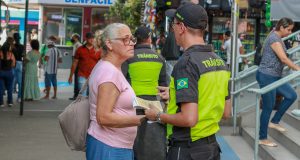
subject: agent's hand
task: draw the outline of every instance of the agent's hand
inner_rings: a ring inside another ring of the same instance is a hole
[[[158,95],[162,98],[160,99],[167,100],[169,99],[169,87],[159,86],[157,86],[158,91]]]
[[[159,112],[159,110],[155,107],[152,105],[150,105],[149,109],[146,109],[145,112],[146,117],[150,120],[155,121],[157,120],[157,117],[156,117]]]

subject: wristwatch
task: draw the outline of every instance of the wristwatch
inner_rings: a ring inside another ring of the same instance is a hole
[[[163,124],[161,120],[160,116],[163,112],[162,113],[161,111],[157,113],[156,117],[156,121],[159,123]]]

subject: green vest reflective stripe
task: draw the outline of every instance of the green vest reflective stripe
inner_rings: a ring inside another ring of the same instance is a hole
[[[157,91],[156,87],[158,86],[158,81],[161,69],[163,65],[162,63],[158,62],[146,62],[141,61],[143,62],[138,62],[130,63],[129,66],[128,72],[130,76],[131,85],[135,92],[136,96],[143,95],[157,95]]]
[[[223,115],[225,103],[225,98],[228,94],[228,83],[230,76],[230,72],[224,70],[209,72],[200,75],[202,76],[198,81],[198,122],[195,126],[190,129],[190,135],[192,142],[197,140],[211,135],[216,133],[220,129],[218,124]],[[170,86],[170,101],[168,107],[168,114],[175,114],[178,108],[176,104],[176,91],[174,85],[174,80],[172,76]],[[168,138],[172,133],[172,126],[168,124],[167,128],[167,132]]]
[[[178,108],[178,106],[176,104],[176,91],[174,83],[174,79],[172,76],[170,80],[169,91],[169,103],[167,107],[167,113],[170,114],[176,114],[176,112]],[[174,125],[169,124],[167,124],[167,138],[171,138],[169,137],[173,132],[172,130],[173,126]]]

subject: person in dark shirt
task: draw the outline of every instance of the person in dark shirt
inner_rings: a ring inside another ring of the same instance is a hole
[[[20,42],[21,37],[20,37],[19,33],[14,33],[13,36],[15,42],[14,47],[12,50],[13,53],[15,57],[16,61],[16,66],[14,70],[14,86],[15,88],[17,84],[18,86],[18,94],[17,101],[20,102],[21,98],[21,92],[22,74],[22,64],[23,66],[22,60],[24,49],[24,47]]]
[[[131,85],[135,92],[136,96],[148,100],[158,100],[156,96],[157,94],[157,86],[167,86],[166,67],[164,58],[151,49],[152,40],[151,39],[151,32],[149,28],[141,26],[137,29],[135,33],[135,37],[137,38],[137,43],[134,52],[135,52],[134,57],[127,60],[122,66],[122,70],[125,76]],[[135,160],[165,160],[166,158],[165,154],[166,150],[165,144],[166,144],[165,126],[161,124],[157,123],[153,123],[149,124],[145,120],[138,129],[137,135],[133,149],[134,149]],[[143,109],[137,109],[137,115],[144,115]]]
[[[7,101],[8,107],[12,107],[13,105],[13,98],[12,94],[13,86],[13,69],[15,65],[15,58],[12,52],[13,44],[11,41],[12,40],[13,42],[13,38],[12,37],[8,37],[6,42],[5,42],[1,48],[0,55],[0,107],[4,107],[4,104],[3,97],[5,89],[7,89]]]
[[[167,109],[167,113],[163,113],[152,107],[145,111],[146,117],[151,120],[155,120],[161,123],[167,123],[167,133],[169,140],[169,146],[167,160],[203,160],[220,160],[220,148],[215,136],[220,128],[218,123],[221,119],[223,115],[225,106],[225,100],[228,99],[228,84],[230,77],[230,73],[225,62],[213,52],[211,45],[206,45],[203,36],[208,23],[208,17],[204,8],[199,5],[188,3],[183,5],[173,12],[173,18],[172,26],[177,44],[183,48],[184,52],[175,65],[172,73],[169,88],[163,87],[159,87],[160,93],[163,99],[169,99],[169,103]]]

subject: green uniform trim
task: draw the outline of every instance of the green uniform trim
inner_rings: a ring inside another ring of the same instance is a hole
[[[170,95],[169,99],[169,103],[167,107],[167,113],[170,114],[176,114],[177,110],[178,110],[178,106],[176,104],[176,91],[174,83],[174,79],[172,76],[170,80],[169,91],[169,95]],[[170,136],[173,132],[173,125],[169,124],[167,124],[167,138],[170,138]]]
[[[161,69],[163,65],[163,64],[159,62],[155,62],[143,61],[142,62],[138,62],[130,63],[129,66],[128,72],[130,76],[131,81],[131,85],[135,92],[136,96],[143,95],[157,95],[157,91],[156,87],[158,86],[158,81]]]

